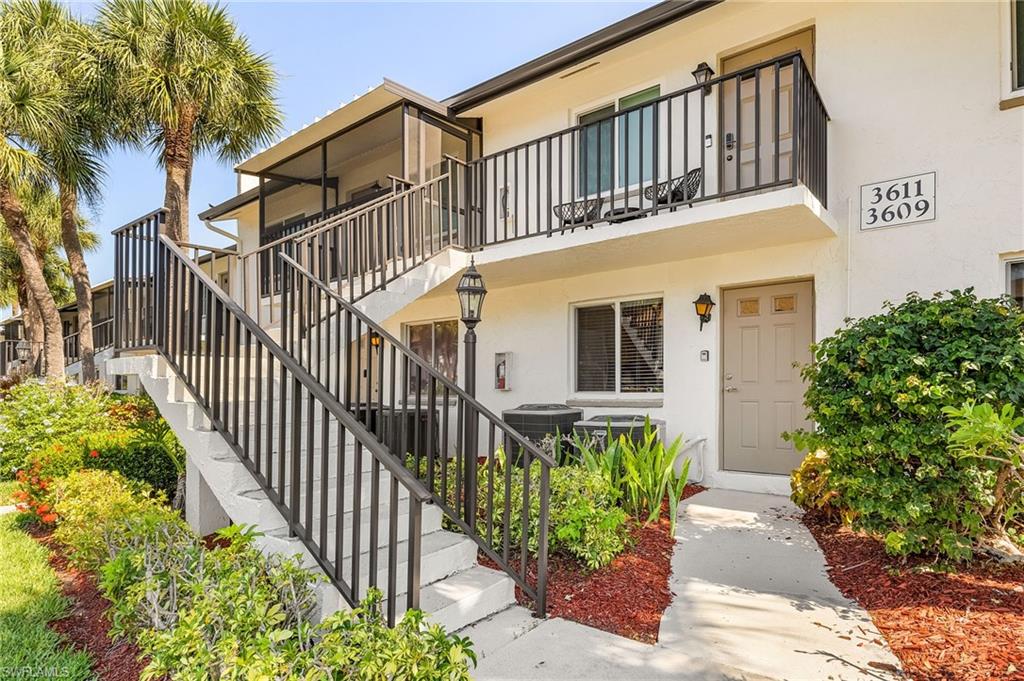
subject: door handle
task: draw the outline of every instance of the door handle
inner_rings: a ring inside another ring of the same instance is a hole
[[[731,150],[736,146],[736,139],[734,133],[728,132],[725,137],[725,148]]]
[[[737,388],[733,386],[726,386],[723,391],[729,393],[738,391],[738,388]]]

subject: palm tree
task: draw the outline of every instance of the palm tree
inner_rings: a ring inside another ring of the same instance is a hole
[[[21,193],[18,198],[24,208],[35,258],[41,264],[46,283],[58,307],[66,305],[75,300],[75,294],[70,284],[71,272],[68,262],[59,252],[61,241],[61,206],[58,196],[50,189],[45,188]],[[4,222],[0,218],[0,305],[17,306],[21,310],[25,335],[33,352],[31,363],[35,364],[46,337],[38,307],[27,286],[20,258]],[[80,216],[76,215],[77,238],[84,250],[91,251],[98,247],[99,239]],[[63,368],[63,361],[58,365]]]
[[[95,54],[91,47],[96,37],[92,27],[75,20],[64,7],[49,0],[38,0],[43,17],[53,17],[51,32],[61,36],[60,74],[65,80],[69,95],[68,122],[56,145],[42,149],[55,176],[60,203],[61,238],[74,286],[79,326],[79,354],[82,364],[82,375],[85,380],[96,379],[92,322],[92,287],[80,237],[79,197],[94,205],[99,203],[103,168],[97,156],[107,148],[112,131],[112,120],[107,106],[109,85],[102,76],[103,70],[95,68]]]
[[[31,187],[45,185],[50,178],[47,167],[37,150],[58,138],[67,121],[67,90],[65,81],[57,74],[59,41],[41,39],[40,29],[34,22],[38,17],[38,5],[30,0],[9,0],[0,7],[0,212],[20,261],[26,291],[42,321],[45,340],[43,349],[47,376],[63,379],[62,329],[58,309],[47,283],[42,265],[33,246],[29,224],[19,195]]]
[[[107,0],[97,16],[98,51],[122,106],[116,107],[122,123],[122,133],[128,141],[140,142],[158,154],[166,175],[164,205],[168,209],[167,234],[172,240],[188,240],[189,192],[195,155],[210,152],[225,161],[236,161],[272,140],[282,121],[275,97],[276,75],[266,56],[255,53],[222,6],[194,0]]]

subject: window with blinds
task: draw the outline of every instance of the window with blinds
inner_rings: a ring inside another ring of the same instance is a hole
[[[663,392],[663,304],[661,299],[623,302],[620,306],[620,391],[626,393],[649,392]]]
[[[616,326],[615,304],[576,308],[576,315],[576,363],[576,390],[582,392],[611,392],[615,390],[616,352],[615,348]]]
[[[616,302],[577,307],[575,311],[576,392],[659,393],[663,391],[664,341],[664,312],[662,298]]]

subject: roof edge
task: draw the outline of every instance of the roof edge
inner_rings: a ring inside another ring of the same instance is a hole
[[[669,24],[716,5],[725,0],[666,0],[503,73],[456,94],[442,101],[454,113],[461,113],[493,99],[530,84],[547,76],[626,43]]]

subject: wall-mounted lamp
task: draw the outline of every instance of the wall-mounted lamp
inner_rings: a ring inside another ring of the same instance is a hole
[[[700,330],[703,329],[704,324],[711,321],[711,313],[715,303],[708,293],[703,293],[693,302],[696,313],[700,321]]]
[[[380,334],[371,330],[370,335],[370,343],[375,349],[379,349],[382,343],[382,338]]]
[[[694,76],[695,82],[699,85],[705,85],[704,90],[705,94],[711,93],[710,92],[711,87],[706,85],[714,75],[713,69],[709,66],[707,62],[700,62],[691,74]]]

